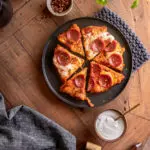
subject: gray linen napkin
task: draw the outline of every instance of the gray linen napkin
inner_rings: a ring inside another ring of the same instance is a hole
[[[144,47],[142,43],[136,35],[125,22],[122,18],[121,18],[115,13],[108,9],[108,8],[105,7],[96,13],[94,17],[99,18],[104,21],[108,22],[114,26],[124,35],[126,39],[129,44],[130,48],[132,52],[133,64],[133,71],[137,70],[142,64],[148,60],[149,60],[150,56],[146,49]]]
[[[26,106],[18,106],[6,112],[5,104],[4,103],[4,99],[1,93],[0,94],[0,150],[75,150],[76,148],[76,140],[74,136],[57,124],[53,121],[44,116],[36,111]]]

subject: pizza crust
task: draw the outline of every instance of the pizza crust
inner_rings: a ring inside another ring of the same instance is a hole
[[[84,52],[82,43],[80,29],[77,24],[73,24],[67,31],[62,33],[58,36],[58,40],[62,43],[65,44],[69,49],[70,47],[70,50],[83,56],[84,56]],[[77,38],[70,39],[68,35],[70,31],[76,31],[79,35],[79,39],[77,40],[72,40]]]

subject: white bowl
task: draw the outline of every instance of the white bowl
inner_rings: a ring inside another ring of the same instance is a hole
[[[55,12],[51,6],[51,1],[53,0],[46,0],[48,10],[55,16],[64,16],[68,14],[72,9],[73,5],[73,0],[71,0],[71,4],[67,10],[60,13]]]
[[[96,133],[100,139],[101,139],[107,142],[114,142],[120,139],[125,133],[127,129],[127,122],[125,116],[124,116],[121,118],[124,123],[124,129],[121,135],[118,137],[114,139],[108,139],[104,138],[98,130],[97,127],[97,121],[99,120],[99,116],[105,112],[110,111],[116,112],[116,113],[118,116],[116,116],[117,118],[120,114],[121,116],[122,114],[120,111],[112,109],[108,109],[104,111],[99,114],[96,118],[95,125],[94,125]]]

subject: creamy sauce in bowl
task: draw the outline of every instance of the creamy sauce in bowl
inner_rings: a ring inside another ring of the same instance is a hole
[[[97,119],[95,124],[95,128],[97,133],[101,138],[105,140],[112,141],[117,139],[122,136],[125,131],[126,127],[126,123],[125,118],[121,118],[117,120],[115,120],[119,115],[120,117],[120,113],[114,110],[107,110],[103,112],[97,117]]]

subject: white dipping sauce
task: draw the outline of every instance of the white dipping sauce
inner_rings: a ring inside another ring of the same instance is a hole
[[[122,135],[124,131],[126,126],[125,121],[123,118],[121,118],[115,121],[115,119],[119,116],[120,116],[119,112],[118,112],[114,110],[109,110],[102,112],[98,117],[96,121],[96,124],[95,125],[96,131],[103,139],[108,140],[114,140],[118,138]]]

